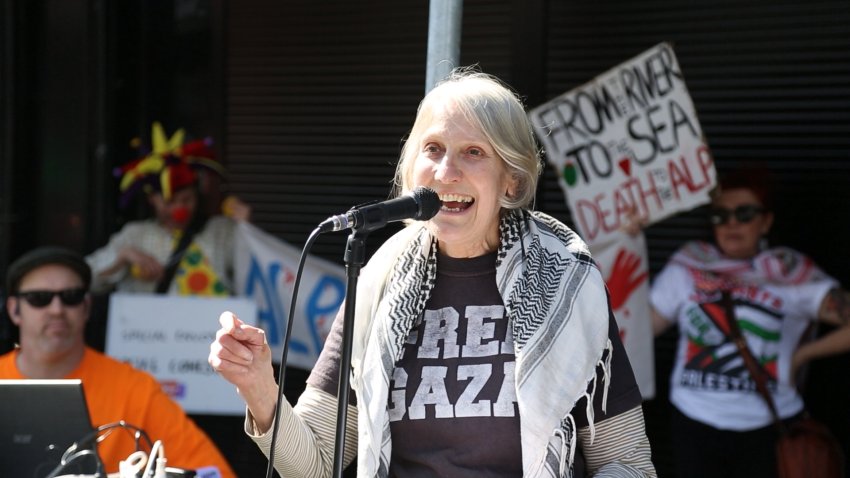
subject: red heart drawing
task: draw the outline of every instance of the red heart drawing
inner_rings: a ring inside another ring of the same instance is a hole
[[[618,163],[618,164],[620,168],[627,176],[631,176],[631,164],[630,159],[626,157],[621,159]]]

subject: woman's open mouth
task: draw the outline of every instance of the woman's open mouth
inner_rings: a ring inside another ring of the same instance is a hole
[[[469,208],[474,202],[474,197],[456,194],[443,194],[439,196],[442,203],[441,211],[452,212],[460,212]]]

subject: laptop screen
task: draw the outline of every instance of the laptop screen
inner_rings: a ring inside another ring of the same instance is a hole
[[[3,476],[27,478],[44,478],[56,468],[69,446],[89,435],[93,430],[85,400],[81,380],[32,380],[0,380],[0,468]],[[93,473],[96,469],[96,459],[92,456],[85,456],[62,470],[60,475],[75,473]]]

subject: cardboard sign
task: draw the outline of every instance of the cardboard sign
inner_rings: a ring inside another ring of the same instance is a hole
[[[648,295],[649,288],[647,251],[642,233],[632,238],[621,231],[626,222],[641,217],[652,223],[710,201],[709,192],[717,185],[714,164],[671,44],[661,43],[634,58],[611,69],[592,80],[532,110],[529,116],[549,162],[555,169],[579,234],[584,238],[606,279],[624,346],[630,359],[643,397],[650,398],[655,395],[653,338]]]
[[[529,115],[549,161],[556,169],[579,233],[590,244],[609,241],[607,236],[616,232],[632,212],[654,222],[709,201],[709,191],[717,184],[714,164],[672,47],[666,43],[662,43],[582,85],[532,110]]]
[[[233,385],[220,377],[207,362],[211,345],[219,328],[218,317],[225,309],[235,312],[247,323],[256,324],[256,306],[250,298],[215,298],[145,294],[113,293],[110,299],[106,346],[106,354],[153,374],[167,392],[187,413],[226,415],[242,415],[245,411],[245,405]]]

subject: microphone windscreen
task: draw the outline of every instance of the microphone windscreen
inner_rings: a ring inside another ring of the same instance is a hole
[[[429,188],[420,186],[414,189],[411,194],[419,207],[417,214],[412,218],[416,220],[427,221],[434,217],[439,211],[442,205],[442,203],[437,193]]]

